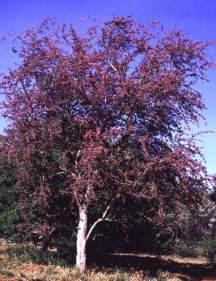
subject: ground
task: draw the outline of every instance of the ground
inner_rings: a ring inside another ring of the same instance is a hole
[[[216,281],[216,264],[212,265],[208,264],[206,260],[202,258],[182,258],[171,256],[159,256],[143,254],[121,254],[117,253],[108,255],[101,255],[100,258],[96,257],[92,259],[89,269],[83,274],[75,270],[72,265],[67,264],[62,260],[57,257],[55,251],[43,252],[30,245],[8,243],[4,240],[0,240],[0,281],[88,281],[160,281]]]

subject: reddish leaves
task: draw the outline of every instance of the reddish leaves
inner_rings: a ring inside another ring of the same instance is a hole
[[[5,141],[10,155],[15,158],[19,164],[19,183],[23,190],[28,189],[40,200],[49,202],[56,192],[71,194],[71,204],[84,204],[91,206],[96,202],[113,202],[128,195],[143,198],[155,198],[160,206],[169,198],[181,202],[189,202],[193,193],[205,185],[206,176],[204,166],[195,158],[199,151],[187,141],[175,136],[183,136],[185,126],[200,119],[200,112],[204,107],[201,94],[192,87],[198,79],[205,79],[204,72],[210,65],[205,54],[208,43],[191,41],[181,30],[175,30],[159,35],[155,32],[156,22],[145,26],[136,23],[132,18],[114,18],[104,23],[100,30],[93,27],[87,35],[81,36],[73,28],[51,22],[45,22],[36,29],[30,29],[21,36],[16,51],[21,59],[20,65],[3,78],[2,85],[2,92],[5,96],[4,106],[4,116],[8,118],[10,123],[6,131]],[[57,182],[61,183],[55,188]]]

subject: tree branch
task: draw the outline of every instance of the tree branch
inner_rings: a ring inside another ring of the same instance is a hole
[[[86,238],[86,242],[87,242],[91,234],[95,228],[100,222],[105,221],[111,221],[107,218],[107,214],[110,208],[110,205],[108,205],[105,210],[101,218],[97,219],[93,224],[89,230],[87,235]]]
[[[109,62],[109,66],[116,72],[117,72],[117,70],[113,65],[111,62]]]

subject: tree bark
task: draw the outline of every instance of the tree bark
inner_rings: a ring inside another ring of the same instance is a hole
[[[76,269],[77,267],[80,271],[84,271],[86,268],[86,245],[87,227],[87,218],[88,220],[87,213],[87,207],[85,206],[80,206],[79,209],[79,219],[77,235],[77,245],[76,243],[77,248],[76,263]]]
[[[97,219],[90,228],[88,232],[87,230],[88,226],[88,215],[87,206],[85,205],[79,205],[79,219],[77,235],[77,241],[76,246],[77,250],[76,261],[76,268],[80,270],[81,271],[85,271],[86,267],[86,244],[95,228],[99,223],[103,221],[108,220],[107,215],[108,212],[110,208],[110,205],[108,205],[103,214],[101,218]]]

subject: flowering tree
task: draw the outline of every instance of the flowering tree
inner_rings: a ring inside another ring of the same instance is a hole
[[[197,159],[200,152],[196,146],[193,137],[187,139],[185,133],[190,124],[198,122],[201,111],[204,107],[200,93],[192,87],[197,80],[205,80],[204,72],[210,65],[205,54],[208,43],[190,40],[183,32],[177,29],[166,32],[157,29],[157,23],[146,25],[139,24],[129,17],[109,19],[100,27],[92,26],[85,35],[79,34],[72,26],[62,25],[52,21],[45,21],[37,28],[27,30],[22,35],[17,37],[16,46],[12,50],[19,55],[19,65],[3,77],[0,90],[4,95],[3,114],[9,121],[3,140],[8,155],[17,161],[18,167],[17,183],[21,197],[26,201],[30,200],[34,204],[40,202],[41,206],[49,206],[57,194],[67,196],[64,207],[77,214],[77,255],[76,266],[83,271],[86,266],[86,244],[96,226],[102,221],[111,220],[117,205],[130,197],[148,202],[149,210],[155,209],[159,219],[163,217],[164,207],[177,208],[182,204],[191,204],[196,201],[206,183],[205,169]],[[97,209],[101,216],[92,221],[91,208]]]

